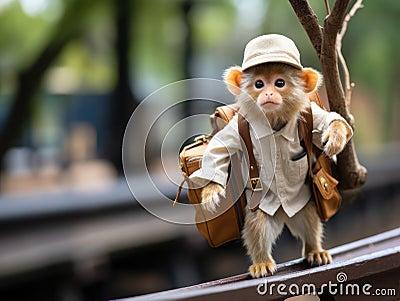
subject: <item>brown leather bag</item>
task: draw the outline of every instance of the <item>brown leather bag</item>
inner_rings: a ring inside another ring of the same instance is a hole
[[[241,238],[241,233],[244,223],[246,200],[242,175],[241,171],[239,154],[236,154],[231,157],[230,167],[231,171],[226,187],[226,196],[221,202],[222,206],[218,207],[216,213],[212,213],[205,210],[200,206],[195,206],[195,213],[196,225],[199,231],[207,240],[212,247],[217,247],[227,242]],[[233,106],[223,106],[217,108],[213,115],[210,116],[211,123],[213,130],[211,135],[197,137],[193,143],[183,148],[180,154],[180,165],[184,178],[178,190],[175,202],[178,200],[184,180],[188,186],[188,200],[194,205],[201,204],[201,188],[197,188],[187,179],[191,174],[200,168],[202,157],[212,135],[222,129],[233,117],[236,113],[236,108]],[[239,124],[239,132],[243,140],[247,141],[246,146],[250,145],[249,155],[255,161],[251,144],[249,129],[247,122]]]
[[[338,190],[337,186],[339,182],[332,176],[330,159],[326,157],[324,153],[322,153],[318,156],[312,172],[313,174],[312,179],[313,183],[312,185],[317,212],[322,221],[327,221],[334,215],[335,215],[340,208],[342,200],[340,193]]]
[[[312,189],[316,206],[317,212],[322,221],[327,221],[334,215],[335,215],[340,208],[342,200],[342,197],[337,187],[339,182],[332,175],[332,169],[331,167],[333,163],[331,159],[327,157],[324,153],[312,144],[312,137],[313,121],[311,109],[310,107],[307,112],[302,114],[303,119],[306,122],[300,122],[299,129],[300,135],[303,139],[306,152],[308,157],[309,175],[311,182]],[[318,94],[314,91],[314,95],[310,95],[310,99],[315,102],[321,107],[324,108]],[[313,156],[315,158],[315,162],[313,166]]]

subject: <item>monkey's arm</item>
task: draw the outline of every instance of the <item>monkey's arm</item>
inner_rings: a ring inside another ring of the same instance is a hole
[[[343,117],[335,112],[328,112],[322,109],[316,104],[312,102],[311,106],[313,114],[313,122],[314,126],[313,131],[313,143],[319,148],[323,150],[328,156],[332,156],[337,154],[341,152],[347,143],[353,135],[353,130]]]
[[[199,187],[203,187],[202,194],[202,203],[206,209],[213,212],[219,204],[220,200],[220,196],[224,196],[226,183],[228,178],[228,170],[230,162],[230,156],[237,152],[240,148],[240,142],[237,121],[237,117],[234,117],[228,125],[214,136],[207,147],[202,159],[201,169],[199,169],[190,176],[190,181]]]

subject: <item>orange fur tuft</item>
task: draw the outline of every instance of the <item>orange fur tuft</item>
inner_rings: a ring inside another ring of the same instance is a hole
[[[223,77],[228,89],[231,93],[235,95],[239,95],[241,92],[240,88],[241,84],[242,74],[242,68],[239,66],[235,66],[228,68],[225,72]]]
[[[305,83],[305,91],[306,93],[310,93],[317,89],[319,89],[318,88],[322,82],[322,75],[317,71],[311,68],[303,68],[302,71],[302,76]]]

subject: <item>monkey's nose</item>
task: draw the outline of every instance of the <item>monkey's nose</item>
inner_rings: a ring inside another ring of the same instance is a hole
[[[268,91],[264,94],[268,97],[272,97],[273,96],[273,92],[272,91]]]

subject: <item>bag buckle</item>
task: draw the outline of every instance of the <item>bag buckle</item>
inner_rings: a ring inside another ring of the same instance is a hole
[[[256,192],[257,191],[262,191],[263,189],[263,187],[261,179],[259,177],[255,177],[250,179],[250,185],[252,190]]]
[[[325,191],[328,191],[328,184],[326,179],[322,176],[318,178],[320,179],[319,180],[321,184]]]
[[[201,135],[199,136],[198,136],[194,138],[194,142],[203,141],[201,142],[206,143],[210,137],[210,135]]]

